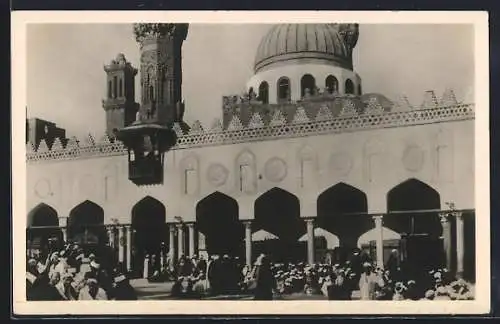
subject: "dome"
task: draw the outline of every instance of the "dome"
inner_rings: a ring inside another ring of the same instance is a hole
[[[255,72],[280,62],[291,61],[302,59],[313,60],[317,60],[352,70],[352,48],[356,45],[346,36],[345,30],[349,29],[351,25],[327,24],[280,24],[272,27],[269,31],[262,39],[258,47],[255,59]],[[357,24],[354,30],[357,39]]]

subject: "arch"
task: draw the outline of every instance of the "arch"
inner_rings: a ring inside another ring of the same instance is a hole
[[[349,79],[348,78],[345,82],[345,93],[348,94],[354,94],[354,83]]]
[[[323,238],[326,242],[326,249],[328,249],[332,250],[340,246],[340,241],[338,237],[334,234],[322,228],[318,227],[314,228],[314,236],[316,239],[319,238]],[[300,237],[299,241],[303,241],[306,242],[307,240],[307,233]]]
[[[102,245],[106,243],[107,239],[106,231],[104,227],[104,211],[102,207],[95,203],[89,200],[86,200],[73,208],[70,212],[67,224],[68,231],[67,232],[69,240],[76,242],[82,245]]]
[[[27,216],[27,249],[34,249],[47,250],[49,246],[50,238],[55,238],[57,243],[62,243],[63,238],[61,230],[59,228],[59,220],[57,211],[50,206],[44,203],[40,203],[29,212]]]
[[[199,201],[196,206],[196,225],[197,231],[202,234],[205,239],[205,244],[206,252],[210,255],[216,254],[220,255],[229,254],[227,255],[242,257],[244,249],[243,236],[243,226],[239,219],[239,207],[237,201],[231,197],[217,191]]]
[[[306,74],[302,76],[301,81],[301,97],[303,98],[306,94],[307,89],[311,95],[315,93],[316,89],[316,82],[314,77],[310,74]]]
[[[118,80],[117,76],[114,76],[113,79],[113,98],[117,98],[117,92]]]
[[[254,223],[252,227],[252,231],[264,230],[276,235],[278,239],[268,243],[267,246],[257,246],[257,250],[262,249],[266,249],[273,259],[277,261],[295,261],[305,258],[305,246],[298,241],[300,236],[306,231],[304,220],[300,216],[300,202],[298,197],[287,191],[277,187],[274,187],[261,195],[257,198],[254,204]]]
[[[436,267],[445,264],[445,258],[443,246],[443,242],[441,238],[442,228],[438,214],[440,207],[440,195],[436,190],[427,184],[414,178],[411,178],[399,184],[390,190],[387,194],[387,210],[390,213],[384,216],[384,225],[405,237],[405,257],[407,262],[414,271],[418,271]]]
[[[333,233],[339,237],[341,249],[354,249],[357,245],[357,238],[363,233],[373,227],[373,221],[366,215],[368,210],[367,201],[367,197],[365,193],[357,188],[342,182],[340,182],[323,191],[318,197],[317,202],[317,225],[322,228]]]
[[[357,243],[358,248],[362,248],[363,245],[369,245],[372,241],[376,241],[376,240],[378,233],[378,229],[376,228],[372,228],[372,229],[366,232],[359,237]],[[399,240],[401,239],[401,235],[398,233],[386,227],[382,227],[382,231],[383,239],[384,241]]]
[[[259,85],[258,94],[258,100],[264,103],[265,104],[269,103],[269,84],[265,81],[264,81]]]
[[[291,98],[291,93],[290,89],[291,89],[290,79],[287,77],[281,77],[277,82],[277,92],[278,102],[289,102]]]
[[[362,94],[362,88],[361,84],[358,84],[358,95],[361,96]]]
[[[52,207],[44,203],[41,203],[36,206],[28,213],[27,218],[27,227],[48,226],[52,226],[59,227],[59,220],[57,211]]]
[[[441,226],[437,212],[440,208],[440,195],[435,189],[423,182],[414,178],[411,178],[399,184],[391,189],[387,194],[387,209],[389,213],[393,212],[394,214],[390,214],[384,217],[384,223],[390,228],[400,233],[409,234],[429,234],[438,237],[441,235]]]
[[[167,239],[166,210],[165,206],[158,200],[150,196],[146,196],[133,206],[131,212],[131,223],[134,234],[132,240],[133,247],[132,260],[133,269],[136,274],[141,275],[143,271],[144,261],[145,256],[148,255],[152,258],[154,255],[157,259],[155,264],[158,264],[162,249],[162,242],[164,245]],[[153,269],[150,269],[152,275]]]
[[[328,75],[325,80],[325,87],[327,91],[329,94],[333,94],[338,92],[338,85],[339,85],[338,81],[336,77],[332,75]]]
[[[112,91],[113,93],[112,84],[112,80],[109,80],[108,83],[108,98],[111,99],[112,97]]]

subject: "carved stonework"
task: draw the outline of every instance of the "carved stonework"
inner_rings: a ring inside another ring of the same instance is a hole
[[[404,166],[408,171],[415,172],[419,171],[422,169],[424,162],[424,153],[422,149],[417,145],[413,144],[407,146],[404,151],[402,161]]]
[[[446,107],[453,106],[458,104],[458,101],[453,90],[451,89],[446,89],[444,92],[442,97],[439,103],[439,106]]]
[[[286,124],[286,119],[281,110],[276,110],[272,117],[271,121],[270,122],[270,126],[281,126]]]
[[[325,121],[330,120],[334,117],[333,116],[330,110],[327,105],[322,105],[319,110],[316,116],[316,121]]]
[[[249,128],[261,128],[265,126],[263,121],[259,113],[257,112],[255,112],[252,116],[252,117],[248,125]]]
[[[47,198],[47,197],[52,195],[52,190],[50,180],[46,178],[44,178],[37,181],[34,188],[34,192],[36,196],[42,199]]]
[[[306,123],[310,122],[310,121],[303,107],[299,106],[296,111],[294,117],[292,121],[293,124],[297,124]]]
[[[198,120],[196,120],[193,124],[190,129],[189,134],[202,134],[204,131],[200,121]]]
[[[226,183],[229,173],[229,171],[221,164],[213,164],[209,166],[207,173],[207,179],[209,183],[216,187],[222,186]]]
[[[348,175],[351,170],[353,165],[353,161],[351,156],[346,152],[336,152],[331,155],[330,160],[330,168],[334,175],[340,175],[344,176]]]
[[[402,108],[394,106],[392,112],[385,112],[376,118],[369,118],[364,114],[353,116],[349,118],[334,118],[330,120],[312,120],[307,123],[286,123],[280,126],[255,128],[248,126],[243,126],[238,130],[229,132],[222,128],[221,120],[216,120],[211,128],[195,134],[183,133],[181,126],[177,122],[173,127],[178,135],[177,143],[172,150],[227,144],[241,144],[273,139],[296,138],[307,136],[311,136],[341,133],[367,129],[378,129],[459,121],[471,121],[475,120],[474,104],[458,104],[456,105],[426,110],[396,111]],[[114,139],[111,143],[101,140],[97,145],[90,143],[86,138],[78,139],[72,136],[68,141],[65,148],[61,150],[49,149],[43,140],[33,153],[28,145],[26,157],[28,163],[35,163],[48,161],[67,160],[127,155],[127,151],[122,142]]]
[[[355,116],[357,115],[357,111],[354,104],[352,100],[348,99],[345,99],[343,103],[342,108],[340,114],[340,116],[345,117],[350,117]]]
[[[369,99],[367,106],[365,110],[365,114],[374,115],[376,115],[384,113],[384,110],[382,106],[378,101],[376,97],[373,97]]]
[[[244,127],[243,126],[239,117],[235,115],[231,120],[229,124],[228,129],[230,131],[235,131],[240,130]]]
[[[64,149],[64,148],[60,139],[61,138],[56,138],[53,143],[51,149],[52,150],[60,150]]]
[[[283,180],[286,176],[287,174],[287,166],[284,160],[276,157],[272,158],[266,162],[265,167],[265,175],[268,180],[274,182],[279,182]]]
[[[434,91],[426,91],[423,102],[420,108],[423,109],[433,109],[438,107],[439,105],[437,98]]]

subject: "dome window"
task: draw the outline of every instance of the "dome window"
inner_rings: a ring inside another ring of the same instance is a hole
[[[349,79],[347,79],[345,83],[345,93],[348,94],[354,94],[354,86],[353,82]]]
[[[325,83],[326,89],[329,94],[333,94],[338,92],[338,81],[336,77],[332,75],[330,75],[326,78]]]
[[[307,95],[305,94],[311,95],[315,93],[316,89],[316,85],[315,80],[313,76],[309,74],[305,74],[301,79],[301,97],[305,97]]]
[[[290,95],[290,82],[289,78],[285,77],[281,77],[278,81],[278,102],[280,103],[285,102],[289,102],[291,98]]]
[[[258,100],[266,104],[269,102],[269,86],[267,82],[263,81],[260,85],[259,87],[259,91]]]

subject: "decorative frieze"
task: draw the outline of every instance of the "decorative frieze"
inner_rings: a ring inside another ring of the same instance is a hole
[[[470,120],[474,119],[474,104],[458,104],[453,106],[404,111],[393,111],[375,115],[358,114],[350,116],[338,117],[325,120],[304,122],[303,118],[293,118],[291,123],[264,126],[259,128],[250,127],[241,125],[241,120],[235,118],[225,131],[220,120],[215,121],[210,130],[187,134],[183,134],[178,124],[173,128],[178,127],[178,141],[174,149],[179,149],[270,140],[357,131],[393,127],[401,127],[451,121]],[[107,141],[94,142],[83,141],[83,145],[74,137],[69,139],[64,149],[49,149],[43,140],[35,152],[27,151],[27,162],[33,162],[51,160],[65,160],[79,158],[92,158],[101,156],[124,155],[127,151],[123,144],[117,140],[111,143]],[[297,114],[303,114],[297,108]]]

